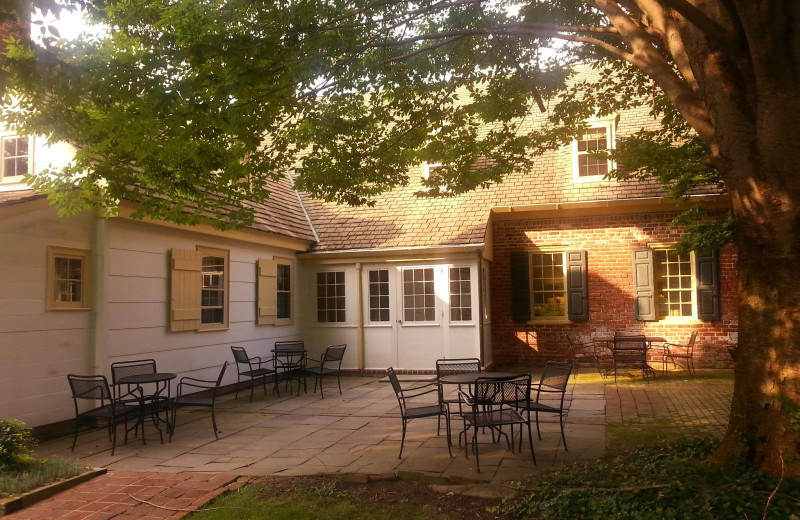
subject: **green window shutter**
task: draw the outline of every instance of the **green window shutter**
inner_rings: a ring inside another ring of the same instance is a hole
[[[531,319],[529,267],[529,256],[527,252],[512,252],[510,256],[511,299],[512,311],[512,320],[515,322],[525,322]]]
[[[718,277],[718,257],[717,250],[715,250],[700,252],[695,252],[696,294],[696,298],[698,307],[697,311],[698,319],[706,321],[720,320],[719,290]]]
[[[655,304],[655,291],[653,257],[653,251],[648,248],[634,250],[633,257],[634,281],[634,307],[635,319],[645,321],[655,321],[657,318]]]
[[[587,255],[586,251],[566,251],[567,269],[567,283],[568,317],[570,321],[589,321],[588,302],[587,277]]]

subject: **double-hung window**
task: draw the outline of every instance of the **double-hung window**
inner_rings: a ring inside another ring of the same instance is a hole
[[[199,247],[195,250],[186,250],[172,249],[171,256],[170,331],[199,330],[223,330],[228,328],[229,308],[229,252],[225,250]]]
[[[293,323],[293,292],[294,288],[293,273],[294,262],[289,258],[275,257],[271,259],[259,259],[257,265],[257,324],[262,325],[288,325]]]
[[[720,314],[718,297],[717,268],[717,251],[704,252],[678,253],[666,246],[634,250],[634,298],[636,319],[650,321],[665,319],[691,318],[711,321],[718,319]]]
[[[48,308],[52,310],[75,309],[89,309],[89,251],[58,247],[48,247],[48,277],[47,294]]]
[[[13,182],[17,182],[21,181],[22,175],[29,173],[30,162],[29,153],[29,138],[24,136],[2,136],[0,139],[0,150],[2,150],[2,164],[0,164],[0,181]]]
[[[602,152],[612,149],[614,144],[614,126],[613,121],[588,122],[586,127],[582,132],[572,143],[572,169],[574,182],[590,182],[603,180],[610,170],[614,167],[612,162],[606,157],[598,156],[598,152]]]
[[[535,321],[543,322],[554,321],[588,321],[587,270],[586,251],[554,249],[515,252],[511,254],[512,317],[516,322]]]

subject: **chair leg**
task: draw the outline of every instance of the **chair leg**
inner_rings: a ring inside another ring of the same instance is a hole
[[[540,441],[542,439],[540,431],[539,420],[539,412],[537,411],[535,412],[535,416],[537,431],[537,435]]]
[[[479,450],[478,451],[477,434],[478,428],[476,427],[474,428],[473,441],[473,447],[475,454],[477,470],[478,473],[480,473]]]
[[[322,380],[322,374],[320,373],[319,375],[315,375],[315,389],[314,391],[316,392],[317,381],[319,384],[320,391],[321,397],[321,399],[324,399],[324,390]]]
[[[337,372],[337,379],[339,391],[340,391],[340,395],[342,395],[341,381],[340,372]]]
[[[564,416],[563,411],[561,411],[559,417],[560,421],[561,435],[564,446],[565,451],[568,451],[568,449],[564,431]]]
[[[240,377],[238,374],[237,376],[236,391],[235,395],[235,399],[238,398],[238,395],[240,387],[240,381],[241,383]]]
[[[406,433],[406,420],[402,418],[402,427],[401,446],[400,451],[397,459],[401,459],[404,446],[404,441]]]
[[[528,420],[527,425],[529,436],[529,443],[531,451],[532,456],[532,460],[535,466],[537,464],[535,454],[532,437],[532,432],[530,422]],[[522,435],[522,429],[520,424],[520,438]],[[520,439],[520,446],[521,444],[521,437]],[[521,453],[521,449],[520,447],[520,451]]]
[[[217,440],[219,439],[218,434],[218,430],[216,421],[215,416],[215,407],[213,403],[212,404],[211,408],[211,412],[212,426],[214,431],[215,437]]]
[[[448,452],[451,459],[453,456],[452,451],[451,430],[449,416],[449,412],[445,414],[446,429],[447,437]],[[437,433],[438,436],[438,430]]]
[[[177,403],[174,403],[172,409],[172,428],[170,429],[169,436],[169,442],[171,442],[174,431],[176,425],[177,413],[178,406]]]
[[[74,452],[76,445],[79,429],[79,417],[76,416],[75,423],[75,427],[73,441],[72,445],[71,452]]]
[[[109,417],[109,421],[111,425],[112,431],[111,436],[112,434],[112,441],[111,439],[112,445],[111,456],[114,456],[115,452],[116,442],[116,430],[117,430],[115,422],[113,417]]]

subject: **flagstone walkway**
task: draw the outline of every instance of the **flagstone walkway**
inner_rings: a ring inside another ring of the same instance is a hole
[[[608,448],[624,442],[632,424],[643,439],[655,435],[662,439],[694,433],[720,435],[724,432],[732,390],[731,376],[685,379],[675,375],[647,383],[625,378],[611,385],[594,374],[581,374],[570,383],[566,433],[569,451],[563,450],[556,416],[542,416],[542,440],[533,439],[538,465],[533,465],[528,449],[513,453],[503,444],[481,443],[481,473],[476,472],[474,455],[466,459],[464,449],[453,446],[453,457],[449,457],[445,435],[436,436],[436,418],[410,421],[403,458],[398,460],[401,432],[397,401],[389,385],[376,377],[350,376],[342,378],[343,396],[329,388],[324,400],[314,393],[276,396],[257,392],[251,403],[248,391],[235,400],[231,394],[218,399],[217,420],[221,431],[219,440],[214,439],[208,410],[180,409],[174,440],[160,444],[153,425],[146,425],[146,445],[135,438],[117,449],[113,458],[103,429],[80,434],[75,454],[70,453],[71,437],[42,443],[38,455],[74,458],[94,467],[108,468],[109,473],[8,517],[14,519],[43,519],[178,518],[219,494],[242,484],[248,477],[329,474],[382,476],[410,473],[443,477],[454,483],[482,483],[491,489],[561,463],[601,457]]]

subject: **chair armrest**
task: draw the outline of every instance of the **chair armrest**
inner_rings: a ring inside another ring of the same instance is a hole
[[[427,384],[409,388],[403,390],[403,394],[406,399],[414,398],[431,393],[439,391],[439,386],[436,382],[432,382]]]
[[[216,388],[216,381],[211,381],[199,380],[191,378],[186,377],[181,379],[176,388],[177,397],[183,396],[183,388],[186,387],[201,389],[206,390],[211,390]],[[194,381],[198,381],[200,383],[195,383]]]

